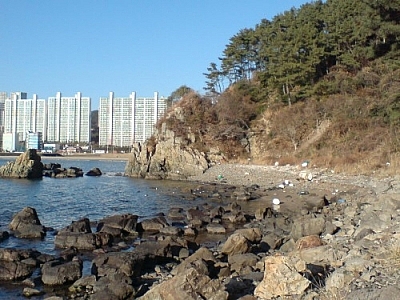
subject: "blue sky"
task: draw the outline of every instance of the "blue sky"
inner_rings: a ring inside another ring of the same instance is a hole
[[[123,0],[0,0],[1,21],[0,30],[0,91],[12,92],[17,91],[27,92],[30,99],[33,93],[46,99],[59,91],[65,96],[72,96],[79,91],[92,98],[92,110],[97,109],[99,97],[106,97],[111,90],[117,97],[126,97],[134,90],[139,97],[151,97],[156,90],[163,96],[167,97],[180,86],[186,85],[203,94],[205,82],[204,74],[211,62],[217,62],[230,38],[245,28],[252,28],[264,18],[269,19],[293,7],[297,8],[310,1],[292,0],[269,1],[265,0]]]

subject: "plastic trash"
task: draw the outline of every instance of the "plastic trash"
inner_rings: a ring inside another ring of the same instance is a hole
[[[224,178],[223,175],[219,174],[217,177],[218,180],[222,180]]]
[[[307,167],[309,165],[309,161],[305,161],[303,162],[302,162],[301,166],[303,167]]]
[[[307,195],[310,193],[307,191],[301,191],[300,190],[299,195]]]
[[[346,200],[341,198],[342,199],[338,199],[337,202],[338,204],[342,204],[346,203]]]
[[[279,199],[278,198],[274,198],[272,201],[273,204],[275,205],[279,205],[281,203]]]

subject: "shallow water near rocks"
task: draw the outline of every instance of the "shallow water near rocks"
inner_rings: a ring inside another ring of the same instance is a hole
[[[228,203],[235,201],[234,192],[237,186],[240,195],[241,185],[230,185],[229,180],[225,185],[218,181],[205,186],[198,182],[136,179],[123,176],[126,161],[88,160],[74,160],[62,158],[43,158],[44,163],[60,163],[64,168],[79,167],[85,172],[97,166],[104,174],[99,177],[62,178],[58,179],[46,177],[40,180],[10,179],[0,179],[1,202],[0,207],[0,230],[8,230],[8,226],[14,214],[27,206],[35,208],[42,224],[48,228],[52,228],[43,240],[29,240],[12,237],[0,243],[0,247],[7,248],[34,249],[44,253],[58,255],[60,250],[54,249],[54,237],[57,231],[84,217],[89,218],[93,225],[92,230],[96,230],[96,222],[107,216],[128,213],[139,215],[139,221],[162,213],[167,214],[171,207],[179,207],[184,209],[200,206],[205,203],[223,206]],[[273,174],[274,181],[260,176],[260,183],[264,182],[263,186],[255,191],[255,198],[250,201],[238,201],[244,213],[254,214],[257,209],[269,207],[287,216],[298,215],[303,208],[307,208],[307,202],[315,203],[322,199],[325,193],[330,193],[330,190],[316,189],[320,184],[314,183],[295,182],[294,186],[283,189],[277,187],[282,181],[281,175]],[[226,234],[217,234],[211,235],[206,232],[201,232],[193,241],[212,248],[224,241],[228,234],[235,230],[236,225],[228,224]],[[24,286],[0,282],[0,299],[26,299],[21,294]],[[81,253],[84,265],[83,275],[90,275],[92,253]],[[38,278],[36,287],[40,290],[48,292],[49,287],[45,287],[40,284],[39,270],[31,279]],[[280,204],[276,206],[272,205],[273,198],[280,199]],[[0,166],[4,164],[11,159],[0,158]],[[129,241],[127,251],[131,250],[135,241]],[[43,295],[34,299],[43,299]]]
[[[104,174],[99,177],[91,177],[87,176],[76,178],[67,178],[57,179],[45,177],[40,180],[12,179],[0,179],[0,193],[1,197],[0,212],[0,230],[8,231],[8,226],[14,214],[27,206],[35,208],[42,225],[55,229],[55,231],[49,231],[43,240],[28,240],[11,237],[0,243],[0,247],[6,248],[35,249],[43,253],[57,254],[58,250],[54,249],[54,235],[57,230],[64,228],[75,221],[85,217],[94,222],[111,215],[127,213],[135,214],[142,218],[150,217],[160,213],[167,213],[170,207],[178,207],[187,208],[204,203],[204,199],[199,196],[187,197],[189,190],[199,184],[187,182],[148,180],[137,179],[123,176],[126,161],[86,160],[76,160],[57,158],[44,158],[42,163],[60,163],[62,167],[79,167],[85,172],[97,166]],[[0,283],[0,299],[26,299],[21,295],[22,287],[13,287],[13,285]],[[8,160],[13,162],[14,158],[0,158],[0,165],[4,165]],[[83,271],[87,273],[91,263],[85,262]]]

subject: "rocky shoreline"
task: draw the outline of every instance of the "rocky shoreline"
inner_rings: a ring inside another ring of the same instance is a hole
[[[46,299],[300,299],[397,299],[399,294],[400,268],[400,183],[399,178],[376,178],[364,176],[345,176],[326,170],[297,166],[264,166],[221,164],[212,167],[202,174],[188,178],[196,187],[186,192],[188,201],[194,197],[210,199],[206,204],[188,209],[171,208],[168,214],[139,221],[138,216],[127,214],[107,217],[102,220],[78,220],[55,233],[41,225],[33,208],[26,208],[10,220],[10,232],[0,232],[0,242],[12,234],[20,238],[40,238],[47,234],[55,234],[55,247],[63,251],[56,257],[32,250],[0,249],[0,265],[2,282],[19,282],[23,295],[40,297]],[[91,274],[82,276],[82,259],[91,259]]]

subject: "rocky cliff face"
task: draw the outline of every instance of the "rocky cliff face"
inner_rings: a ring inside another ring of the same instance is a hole
[[[177,138],[173,131],[167,129],[163,125],[161,130],[155,133],[154,139],[149,140],[142,145],[139,144],[135,146],[132,152],[132,156],[128,162],[125,169],[125,175],[133,177],[140,177],[150,179],[171,179],[175,180],[186,179],[187,177],[197,175],[202,173],[209,168],[209,161],[206,154],[192,148],[188,144],[187,140],[183,141],[182,138]]]
[[[37,153],[35,149],[30,149],[18,156],[14,162],[9,162],[5,165],[0,167],[0,177],[17,178],[27,178],[29,179],[42,178],[43,169],[43,165],[41,161],[41,157]]]
[[[154,134],[153,138],[147,141],[142,145],[136,145],[132,152],[132,156],[126,166],[125,171],[125,175],[133,177],[140,177],[150,179],[160,179],[183,180],[189,177],[201,174],[216,162],[222,159],[217,150],[213,153],[203,153],[192,147],[196,139],[195,135],[190,135],[184,138],[178,136],[172,131],[168,129],[165,122],[158,131]]]

